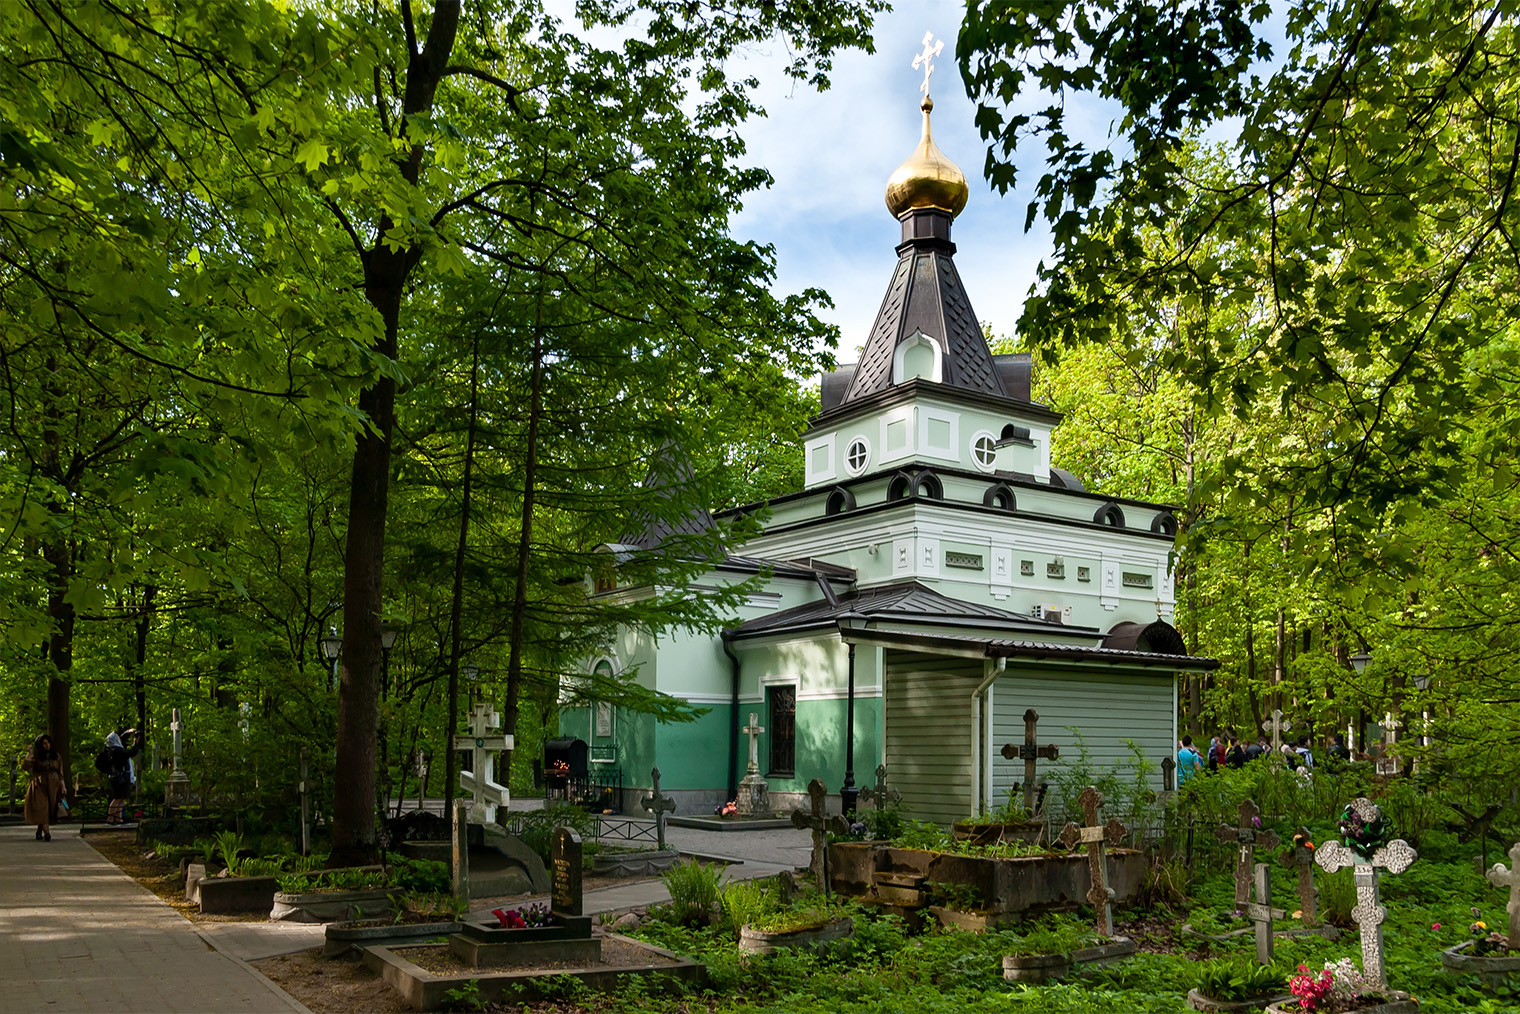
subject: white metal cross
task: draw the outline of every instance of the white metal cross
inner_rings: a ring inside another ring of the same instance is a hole
[[[1363,973],[1367,981],[1379,986],[1386,985],[1382,925],[1386,917],[1386,910],[1380,903],[1379,870],[1395,875],[1404,872],[1418,857],[1416,850],[1400,839],[1395,839],[1375,850],[1369,861],[1340,842],[1325,841],[1315,853],[1315,862],[1329,874],[1349,865],[1355,871],[1353,876],[1358,901],[1350,914],[1358,924],[1361,938]],[[1365,816],[1378,813],[1375,805],[1365,798],[1357,798],[1351,805]]]
[[[460,785],[473,796],[469,820],[474,823],[494,823],[496,807],[508,805],[510,801],[509,789],[493,781],[494,751],[512,751],[515,737],[491,733],[501,723],[500,715],[494,712],[488,704],[479,703],[472,710],[469,723],[470,734],[455,735],[453,745],[456,750],[469,750],[472,754],[472,770],[459,772]]]
[[[926,96],[929,91],[930,79],[934,70],[932,60],[943,52],[944,45],[943,40],[935,40],[932,31],[926,31],[922,41],[923,51],[915,56],[912,63],[912,69],[917,70],[923,67],[924,75],[921,90]]]
[[[759,726],[757,713],[750,713],[748,725],[741,729],[741,733],[750,737],[748,769],[747,774],[754,775],[758,774],[758,736],[766,731],[765,727]]]
[[[1513,951],[1520,943],[1520,843],[1516,843],[1509,851],[1511,866],[1507,868],[1501,863],[1496,863],[1486,874],[1487,879],[1496,886],[1502,888],[1509,887],[1510,897],[1507,905],[1509,945]]]
[[[1270,720],[1262,723],[1262,730],[1270,733],[1272,737],[1272,744],[1274,751],[1280,750],[1283,741],[1282,734],[1292,730],[1292,723],[1284,718],[1280,709],[1273,709]]]

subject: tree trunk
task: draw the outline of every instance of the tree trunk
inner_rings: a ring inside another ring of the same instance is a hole
[[[460,521],[453,577],[450,620],[451,638],[446,709],[447,762],[445,776],[445,814],[452,814],[458,756],[453,747],[452,738],[458,726],[458,685],[462,648],[462,616],[463,578],[468,542],[473,475],[473,457],[477,430],[478,402],[479,328],[473,336],[467,437],[463,467]],[[478,779],[482,772],[475,772]]]
[[[517,563],[516,588],[510,626],[510,647],[506,696],[504,704],[504,733],[515,736],[522,680],[522,635],[527,607],[527,590],[535,498],[537,438],[541,406],[542,362],[542,335],[541,322],[542,296],[540,292],[535,324],[530,392],[530,409],[524,475],[524,490]],[[510,785],[511,753],[504,757],[504,765]]]
[[[135,639],[132,665],[138,734],[137,741],[145,745],[144,759],[146,763],[146,745],[149,741],[150,731],[148,724],[147,698],[144,672],[146,660],[148,636],[157,588],[153,583],[145,586],[134,629]],[[137,789],[139,798],[143,779],[138,778]]]
[[[331,866],[360,865],[374,860],[378,851],[375,811],[376,748],[382,656],[381,623],[391,433],[395,416],[395,381],[383,375],[360,394],[359,407],[369,424],[357,441],[352,464],[344,575],[344,656],[340,676],[334,790]],[[408,278],[420,256],[419,249],[394,250],[385,241],[394,224],[388,216],[381,216],[374,244],[363,257],[365,295],[380,315],[384,333],[373,350],[390,359],[397,357],[400,311]],[[429,112],[455,42],[460,12],[459,0],[437,0],[425,44],[408,60],[401,131],[405,134],[405,118]],[[424,153],[421,145],[413,143],[400,167],[404,179],[416,186]]]

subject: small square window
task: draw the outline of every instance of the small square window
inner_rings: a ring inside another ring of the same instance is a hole
[[[1020,566],[1020,572],[1022,576],[1033,576],[1034,572],[1034,564],[1032,560],[1022,560]]]
[[[1080,582],[1090,582],[1091,578],[1090,573],[1090,568],[1086,566],[1079,566],[1077,569],[1077,580]]]
[[[1064,579],[1065,575],[1064,563],[1051,562],[1046,564],[1046,572],[1047,578],[1054,579]]]

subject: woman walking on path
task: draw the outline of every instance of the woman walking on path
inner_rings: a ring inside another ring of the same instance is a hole
[[[57,823],[59,804],[67,789],[63,776],[60,757],[49,735],[45,733],[35,739],[31,756],[23,760],[23,768],[32,774],[25,794],[24,817],[26,822],[37,826],[36,840],[51,841],[50,826]]]

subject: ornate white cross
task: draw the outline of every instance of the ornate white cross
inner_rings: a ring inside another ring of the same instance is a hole
[[[1512,865],[1507,868],[1501,863],[1496,863],[1486,874],[1487,879],[1501,889],[1507,886],[1511,892],[1507,907],[1508,919],[1508,939],[1511,950],[1520,949],[1520,843],[1516,843],[1508,852]]]
[[[491,733],[500,725],[501,718],[488,704],[480,703],[473,708],[469,722],[470,734],[455,735],[453,745],[456,750],[466,750],[472,752],[472,770],[459,772],[460,785],[473,796],[469,819],[473,823],[489,823],[495,820],[496,807],[508,805],[510,800],[509,789],[493,780],[494,752],[513,750],[515,737]]]
[[[1272,747],[1275,752],[1280,751],[1282,744],[1282,734],[1292,730],[1292,723],[1284,719],[1281,709],[1273,709],[1270,720],[1262,723],[1262,729],[1272,735]]]
[[[922,41],[923,51],[915,56],[912,63],[912,69],[917,70],[923,67],[924,75],[921,90],[926,96],[929,91],[930,79],[934,70],[932,60],[942,53],[944,45],[943,40],[935,40],[932,31],[926,31]]]
[[[1418,857],[1416,850],[1403,840],[1395,839],[1375,851],[1370,862],[1338,841],[1327,841],[1315,853],[1315,862],[1329,874],[1348,866],[1353,867],[1358,901],[1351,914],[1359,926],[1362,950],[1363,975],[1368,982],[1380,986],[1387,985],[1383,958],[1382,924],[1386,917],[1386,910],[1380,903],[1378,878],[1380,869],[1396,874],[1403,873]],[[1364,798],[1359,798],[1350,805],[1365,818],[1369,819],[1378,812],[1375,804]]]
[[[750,737],[747,775],[758,775],[759,771],[758,760],[758,736],[766,731],[765,727],[759,726],[757,713],[749,713],[749,724],[741,729],[741,733]]]
[[[172,711],[172,719],[170,725],[172,733],[172,775],[181,775],[181,738],[182,726],[179,709],[175,707]]]

